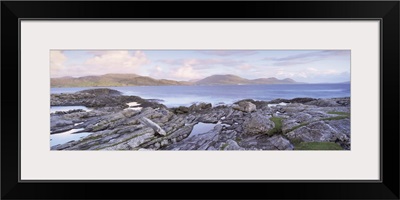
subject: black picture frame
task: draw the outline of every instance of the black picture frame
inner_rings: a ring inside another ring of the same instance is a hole
[[[2,96],[1,135],[1,199],[160,199],[201,199],[205,198],[244,199],[259,198],[264,199],[399,199],[399,13],[400,1],[280,1],[256,1],[252,2],[228,1],[213,2],[209,1],[197,2],[176,1],[172,2],[162,1],[158,2],[152,1],[143,2],[135,1],[89,1],[83,2],[77,1],[61,2],[45,1],[1,1],[1,92]],[[353,19],[377,19],[381,21],[381,151],[381,181],[337,181],[333,182],[315,181],[143,181],[139,182],[123,181],[85,181],[21,182],[19,176],[19,142],[21,102],[20,88],[19,31],[20,19],[56,19],[60,20],[101,19],[137,19],[212,20],[219,19],[232,20],[299,19],[319,20],[324,19],[346,20]],[[154,192],[148,194],[146,188],[154,188]]]

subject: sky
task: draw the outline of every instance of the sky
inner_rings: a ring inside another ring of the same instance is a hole
[[[166,79],[184,81],[201,79],[216,74],[231,74],[250,79],[275,77],[279,79],[290,78],[300,82],[317,83],[330,83],[350,81],[350,50],[236,50],[50,50],[50,73],[52,78],[63,77],[67,76],[78,77],[93,75],[101,75],[110,73],[133,74],[144,76],[148,76],[158,79]]]

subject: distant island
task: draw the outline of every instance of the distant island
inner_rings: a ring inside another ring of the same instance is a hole
[[[249,79],[244,78],[234,75],[230,74],[220,75],[213,75],[199,80],[187,81],[179,81],[163,79],[156,79],[146,76],[142,76],[135,74],[107,74],[103,75],[95,76],[71,77],[51,78],[51,87],[105,87],[132,86],[157,86],[180,85],[252,85],[275,84],[300,84],[303,82],[298,82],[294,80],[289,78],[283,79],[278,79],[274,77],[267,78]]]

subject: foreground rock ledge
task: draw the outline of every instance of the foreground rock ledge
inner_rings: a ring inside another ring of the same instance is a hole
[[[214,107],[210,104],[206,103],[195,104],[189,107],[169,108],[152,100],[146,100],[136,96],[125,96],[115,90],[104,88],[100,89],[86,90],[70,94],[51,94],[51,106],[86,106],[92,109],[88,112],[81,110],[51,114],[51,133],[55,134],[73,129],[82,129],[82,132],[89,132],[93,133],[77,141],[73,141],[63,144],[52,146],[51,150],[294,150],[298,144],[321,142],[337,145],[341,149],[350,150],[350,98],[314,99],[310,98],[278,99],[271,101],[256,101],[249,99],[243,100],[232,105],[222,105]],[[198,122],[207,123],[216,123],[215,127],[203,133],[191,135],[192,129]],[[128,102],[137,102],[141,109],[129,109]],[[283,102],[287,105],[276,105]]]

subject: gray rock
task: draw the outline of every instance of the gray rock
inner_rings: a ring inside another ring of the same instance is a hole
[[[243,124],[243,128],[244,134],[249,135],[265,134],[271,129],[274,127],[274,123],[268,119],[270,118],[257,113],[253,113],[250,117],[245,120]]]
[[[164,140],[161,142],[161,146],[165,146],[168,145],[168,140]]]
[[[225,149],[226,150],[245,150],[245,149],[239,146],[237,142],[231,139],[230,139],[226,141],[227,146],[228,145]]]
[[[232,107],[233,109],[238,110],[244,112],[250,113],[256,111],[256,105],[255,105],[252,103],[246,101],[242,101],[237,104],[233,104]]]
[[[145,117],[141,117],[143,118],[140,118],[140,121],[145,124],[145,125],[150,127],[157,133],[164,136],[166,135],[166,133],[160,126],[149,119]]]
[[[138,151],[154,151],[154,149],[151,149],[142,148],[138,149]]]
[[[289,139],[294,140],[305,142],[334,142],[338,139],[340,141],[345,142],[349,140],[348,136],[335,127],[328,124],[323,121],[316,121],[318,122],[313,122],[305,126],[296,129],[286,134],[286,135]]]
[[[189,107],[189,110],[192,112],[198,111],[207,110],[212,108],[212,104],[210,103],[200,103],[198,104],[194,104]]]
[[[251,150],[293,150],[293,146],[290,141],[286,139],[281,135],[275,135],[271,137],[270,137],[266,135],[262,135],[258,136],[253,136],[245,138],[240,142],[240,146],[246,149]]]
[[[280,135],[275,135],[268,139],[278,150],[293,150],[294,148],[294,146],[290,143],[291,142]]]
[[[94,108],[111,107],[117,107],[120,109],[126,108],[128,107],[127,103],[132,102],[138,102],[143,107],[165,107],[165,106],[154,101],[148,101],[136,96],[123,96],[119,91],[105,88],[95,89],[85,90],[74,93],[50,94],[50,102],[52,106],[80,106],[80,105]]]
[[[179,114],[185,114],[189,112],[189,108],[188,107],[180,106],[177,108],[172,109],[174,113]]]
[[[347,119],[335,120],[326,121],[326,123],[338,132],[341,133],[343,133],[349,137],[350,137],[350,120],[349,118],[345,118]]]
[[[153,137],[154,135],[151,133],[146,133],[148,134],[138,135],[138,136],[131,139],[127,141],[126,142],[127,146],[128,144],[131,149],[135,148],[144,143],[150,141]]]
[[[212,146],[211,146],[207,148],[208,151],[212,151],[219,150],[217,149]]]
[[[315,105],[321,107],[328,107],[345,106],[350,106],[350,99],[348,98],[334,98],[330,99],[319,99],[315,100],[305,103],[307,105]]]

